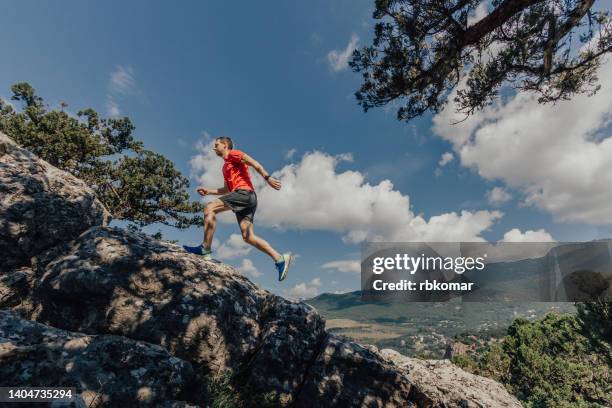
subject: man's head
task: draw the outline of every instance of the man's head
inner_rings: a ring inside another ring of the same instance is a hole
[[[213,150],[214,150],[217,155],[221,157],[224,157],[226,152],[233,149],[233,143],[230,137],[223,136],[215,139],[214,146]]]

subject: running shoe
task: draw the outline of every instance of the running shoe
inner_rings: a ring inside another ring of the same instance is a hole
[[[212,260],[212,250],[208,249],[205,249],[202,245],[196,246],[189,246],[183,245],[184,250],[190,253],[196,254],[201,256],[205,260]]]
[[[281,255],[282,259],[274,263],[278,272],[278,280],[280,281],[284,280],[287,276],[290,264],[291,264],[293,260],[293,256],[289,253],[285,253]]]

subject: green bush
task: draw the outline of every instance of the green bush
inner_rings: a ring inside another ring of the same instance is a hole
[[[611,343],[603,338],[604,330],[600,330],[599,324],[595,326],[597,330],[591,330],[589,326],[577,316],[549,314],[543,318],[532,322],[522,318],[516,319],[508,329],[507,334],[501,343],[492,343],[482,352],[467,356],[455,356],[452,361],[468,371],[500,381],[512,393],[528,407],[583,408],[612,406],[612,391],[610,373]],[[590,325],[597,319],[591,314]]]

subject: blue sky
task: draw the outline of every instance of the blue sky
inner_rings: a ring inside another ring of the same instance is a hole
[[[240,232],[235,222],[219,222],[215,238],[242,255],[225,261],[242,268],[257,284],[282,295],[307,297],[319,293],[359,289],[359,273],[338,271],[340,261],[358,261],[361,241],[375,237],[386,240],[412,237],[442,239],[444,228],[459,237],[477,236],[495,242],[515,228],[514,237],[525,238],[528,231],[539,231],[560,241],[587,240],[612,236],[612,212],[602,203],[610,187],[605,170],[612,167],[609,145],[588,143],[591,134],[610,135],[609,116],[604,110],[581,116],[586,133],[563,136],[568,126],[559,126],[560,137],[541,141],[544,145],[557,142],[585,156],[530,156],[535,150],[525,143],[512,151],[513,139],[502,134],[522,129],[519,122],[533,119],[533,128],[560,119],[564,106],[538,110],[527,119],[524,107],[531,101],[515,98],[514,104],[485,113],[460,129],[445,125],[444,116],[426,115],[409,123],[396,121],[394,109],[376,109],[364,114],[352,95],[360,86],[360,76],[347,68],[341,55],[354,46],[369,44],[372,37],[372,0],[279,2],[273,5],[251,2],[78,2],[46,3],[20,2],[5,8],[0,18],[4,62],[0,67],[0,97],[8,99],[11,84],[28,80],[52,106],[66,100],[69,112],[90,106],[105,115],[128,115],[136,125],[136,135],[147,147],[168,156],[184,174],[192,177],[192,187],[216,174],[220,177],[221,159],[214,163],[202,153],[213,136],[229,135],[237,146],[262,163],[268,171],[283,175],[287,186],[310,188],[295,212],[294,198],[263,186],[255,231],[280,251],[289,250],[300,255],[286,282],[278,283],[269,257],[254,250],[248,253],[232,235]],[[416,226],[417,235],[407,235],[392,224],[395,208],[374,210],[372,218],[357,227],[345,213],[363,207],[365,211],[381,202],[378,197],[393,203],[410,202],[396,220],[400,224],[420,216],[427,225]],[[590,183],[564,181],[574,171],[555,167],[575,159],[576,163],[597,162],[600,167],[583,169]],[[161,228],[166,237],[191,245],[201,240],[202,228],[183,231]],[[318,184],[311,184],[319,167],[331,164],[332,173]],[[594,103],[607,109],[610,91],[605,85]],[[347,170],[364,178],[350,188],[333,190],[354,182],[344,180]],[[439,219],[438,231],[430,218],[455,213],[459,220]],[[481,142],[471,146],[462,135],[482,135]],[[479,212],[480,228],[471,228],[469,215]],[[442,154],[452,152],[452,160],[441,166]],[[494,187],[497,204],[486,197]],[[207,166],[206,170],[193,168],[194,161]],[[274,210],[283,213],[275,226]],[[393,187],[381,187],[388,179]]]

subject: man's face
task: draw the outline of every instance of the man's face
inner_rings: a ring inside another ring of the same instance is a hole
[[[213,149],[218,156],[222,157],[225,152],[227,149],[227,148],[226,144],[218,140],[217,139],[214,143],[214,145]]]

